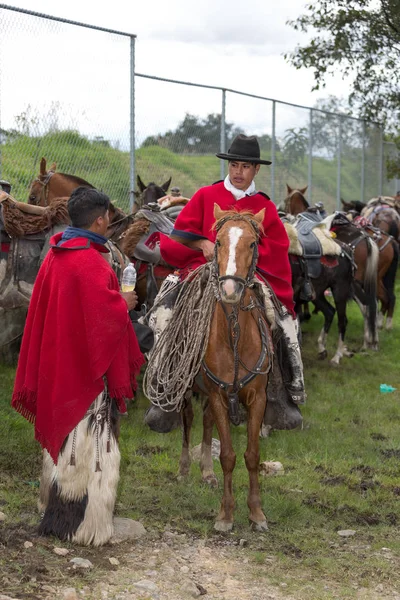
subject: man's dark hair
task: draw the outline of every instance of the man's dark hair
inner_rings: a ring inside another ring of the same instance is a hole
[[[80,186],[73,191],[68,201],[68,212],[72,222],[72,226],[84,229],[88,229],[99,216],[104,216],[109,207],[110,203],[109,197],[102,192],[88,187]]]

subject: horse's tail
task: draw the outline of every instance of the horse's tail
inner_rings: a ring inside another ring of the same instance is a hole
[[[368,252],[363,286],[365,295],[365,302],[367,313],[367,321],[371,339],[377,342],[377,278],[379,255],[379,249],[376,243],[371,238],[367,237],[366,239]]]
[[[389,309],[394,308],[395,300],[395,296],[394,292],[396,276],[398,266],[399,258],[399,248],[398,244],[395,240],[391,240],[391,245],[393,249],[393,258],[391,263],[388,269],[383,278],[383,284],[387,292],[388,296],[388,301]]]

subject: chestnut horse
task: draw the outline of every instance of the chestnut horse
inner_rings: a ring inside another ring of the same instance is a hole
[[[124,252],[124,234],[131,225],[134,229],[133,235],[138,234],[138,239],[148,232],[151,223],[145,219],[139,219],[133,224],[134,214],[143,206],[156,202],[165,195],[171,182],[171,178],[160,186],[152,182],[145,185],[138,174],[137,181],[140,192],[135,192],[136,199],[133,213],[127,214],[112,203],[110,203],[110,223],[107,236],[114,243]],[[46,207],[55,199],[61,197],[69,197],[75,188],[81,186],[94,187],[92,184],[81,178],[70,174],[56,172],[56,163],[52,164],[49,170],[47,170],[46,159],[42,158],[40,164],[40,172],[37,178],[32,182],[29,194],[28,203]],[[138,297],[138,305],[148,304],[148,270],[147,265],[143,264],[140,269],[136,286]],[[168,266],[161,269],[156,267],[154,278],[158,290],[166,276],[174,270]],[[133,261],[133,257],[128,257]]]
[[[232,488],[232,475],[236,460],[230,432],[230,421],[236,422],[239,401],[246,407],[248,444],[244,457],[249,474],[249,491],[247,500],[250,521],[256,530],[267,530],[267,520],[262,510],[258,477],[260,456],[259,445],[259,435],[267,402],[266,391],[269,370],[271,366],[269,349],[271,345],[269,327],[264,316],[264,309],[252,286],[258,252],[258,241],[264,215],[264,208],[258,214],[223,211],[215,204],[216,229],[217,233],[214,266],[217,275],[216,302],[211,324],[208,343],[203,363],[203,375],[208,394],[210,409],[218,430],[221,446],[220,459],[224,476],[224,490],[220,509],[214,528],[219,531],[230,531],[233,526],[234,500]]]
[[[38,177],[33,180],[30,187],[28,199],[28,204],[43,206],[48,206],[54,199],[62,197],[69,197],[74,189],[80,186],[84,186],[92,188],[95,187],[82,178],[67,174],[56,172],[56,163],[52,164],[49,170],[47,169],[46,160],[43,156],[40,163],[40,171]]]

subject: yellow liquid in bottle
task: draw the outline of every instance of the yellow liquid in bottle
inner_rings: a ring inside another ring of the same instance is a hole
[[[135,289],[135,285],[130,285],[122,284],[121,287],[121,291],[124,292],[130,292],[134,290]]]

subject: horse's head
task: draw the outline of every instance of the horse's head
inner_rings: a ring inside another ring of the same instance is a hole
[[[230,304],[237,304],[240,300],[244,290],[253,281],[258,255],[258,239],[263,229],[262,225],[265,213],[264,208],[255,215],[250,212],[222,211],[216,203],[214,206],[215,226],[217,233],[215,249],[215,261],[218,275],[219,291],[223,302]]]
[[[153,203],[157,203],[157,200],[165,196],[171,183],[172,177],[171,177],[164,183],[160,186],[151,181],[146,187],[138,174],[137,181],[140,192],[140,206],[142,206]]]
[[[284,203],[285,208],[285,212],[289,214],[296,215],[307,210],[309,208],[309,204],[304,195],[308,187],[308,186],[302,189],[293,189],[286,183],[287,191],[287,196]]]
[[[40,172],[37,178],[32,181],[29,192],[28,200],[28,204],[30,204],[42,206],[46,206],[48,203],[48,185],[51,178],[54,174],[56,170],[56,163],[52,164],[49,170],[47,171],[46,160],[43,156],[40,163]]]

